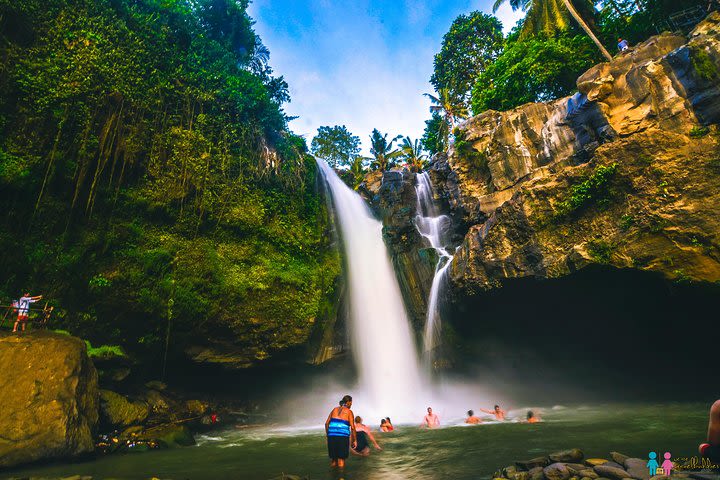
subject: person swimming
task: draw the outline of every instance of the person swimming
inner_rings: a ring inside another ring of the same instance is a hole
[[[479,417],[475,416],[473,410],[468,410],[467,415],[469,416],[468,417],[465,422],[467,424],[477,424],[482,423],[482,421]]]
[[[708,459],[715,464],[720,464],[720,400],[716,400],[711,407],[710,411],[707,438],[707,443],[704,443],[699,446],[699,452],[701,456]]]
[[[391,421],[390,417],[387,417],[385,418],[388,431],[394,431],[395,429]]]
[[[506,412],[499,407],[499,405],[495,405],[493,410],[492,411],[490,410],[480,409],[482,412],[490,414],[495,416],[496,420],[501,421],[507,420],[506,419]]]
[[[381,419],[380,428],[381,431],[384,432],[389,432],[390,430],[386,419]]]
[[[530,410],[527,412],[526,423],[537,423],[542,421],[543,420],[532,411]]]
[[[434,414],[431,407],[427,407],[427,416],[426,414],[420,428],[440,428],[440,421],[438,415]]]
[[[349,455],[350,446],[357,448],[357,438],[354,417],[352,410],[352,396],[346,395],[339,401],[339,407],[335,407],[330,413],[325,423],[325,429],[327,438],[328,454],[331,460],[331,467],[343,468],[346,460]]]
[[[352,448],[352,453],[361,456],[368,456],[370,453],[369,445],[372,444],[376,450],[383,450],[377,443],[369,427],[363,424],[361,416],[357,416],[354,420],[356,430],[357,440],[356,445]]]

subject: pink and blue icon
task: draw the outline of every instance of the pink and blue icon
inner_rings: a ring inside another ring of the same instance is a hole
[[[654,476],[659,473],[669,476],[674,467],[674,465],[671,459],[672,456],[670,452],[665,452],[663,456],[665,460],[663,462],[661,466],[657,460],[657,456],[656,452],[649,452],[649,460],[647,464],[649,471],[650,476]]]

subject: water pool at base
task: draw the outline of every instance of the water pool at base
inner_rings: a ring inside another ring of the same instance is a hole
[[[230,479],[267,480],[285,473],[313,479],[353,480],[387,479],[489,479],[498,467],[566,448],[581,448],[588,457],[607,457],[610,450],[646,459],[649,451],[671,452],[674,458],[695,456],[698,443],[705,439],[709,404],[666,403],[659,404],[556,407],[541,410],[544,422],[532,425],[512,422],[498,423],[488,422],[479,426],[447,425],[437,430],[425,430],[412,426],[399,426],[396,432],[375,434],[383,450],[365,458],[351,457],[343,473],[330,470],[323,430],[296,430],[264,427],[221,431],[198,437],[198,446],[178,449],[106,456],[91,461],[30,467],[5,473],[2,477],[60,477],[74,475],[90,475],[97,479],[138,479],[155,477],[165,479]],[[514,412],[518,417],[523,410]]]

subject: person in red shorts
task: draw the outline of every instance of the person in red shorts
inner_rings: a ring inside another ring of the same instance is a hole
[[[18,326],[21,325],[22,327],[22,331],[26,331],[25,330],[29,315],[30,304],[42,299],[42,295],[38,296],[31,296],[30,293],[26,293],[17,301],[17,310],[18,316],[16,321],[14,325],[13,332],[18,332]]]

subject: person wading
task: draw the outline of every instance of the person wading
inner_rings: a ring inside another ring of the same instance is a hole
[[[343,468],[346,460],[350,452],[350,447],[357,448],[355,421],[353,412],[351,411],[352,403],[352,397],[346,394],[339,403],[339,407],[335,407],[330,413],[325,423],[325,427],[327,438],[328,450],[328,454],[331,460],[331,466],[336,467]]]

